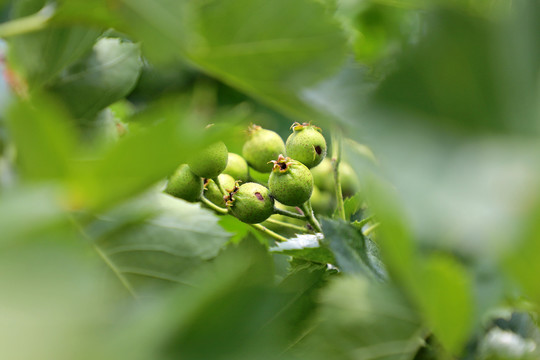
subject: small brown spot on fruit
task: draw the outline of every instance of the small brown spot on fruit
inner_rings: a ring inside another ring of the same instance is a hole
[[[264,198],[259,192],[255,192],[255,196],[256,196],[258,200],[263,201],[264,201]]]
[[[315,150],[318,155],[321,155],[322,151],[322,149],[318,144],[316,147],[315,145]]]

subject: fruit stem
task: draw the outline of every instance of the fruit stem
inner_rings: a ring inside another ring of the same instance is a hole
[[[338,214],[341,219],[346,221],[346,219],[342,190],[339,173],[339,166],[341,161],[342,149],[342,140],[341,133],[338,133],[338,130],[334,130],[332,133],[332,154],[333,156],[331,161],[332,163],[334,178],[334,188],[335,194],[337,201],[337,208]]]
[[[272,231],[260,224],[251,224],[252,227],[268,235],[281,242],[289,241],[288,240],[288,239]]]
[[[46,6],[38,12],[34,14],[16,19],[0,24],[0,38],[5,38],[37,31],[46,28],[48,22],[52,16],[54,11],[54,7],[49,5],[50,6]]]
[[[317,232],[322,233],[322,228],[320,224],[314,215],[311,204],[310,200],[308,200],[301,207],[304,212],[306,216],[308,221],[316,231]]]
[[[367,236],[377,228],[379,227],[380,223],[376,223],[372,225],[366,229],[363,233],[363,235]]]
[[[280,226],[289,228],[295,230],[303,232],[309,232],[309,230],[307,228],[303,227],[293,224],[277,220],[269,218],[269,219],[266,220],[266,222],[274,224]]]
[[[224,208],[222,208],[216,205],[209,200],[201,194],[200,201],[215,211],[222,214],[228,214],[228,210]]]
[[[212,179],[218,187],[223,196],[227,196],[229,195],[227,191],[220,182],[218,177],[216,177]]]
[[[306,215],[303,215],[286,210],[274,207],[274,214],[277,214],[287,216],[292,218],[305,220],[307,219]]]

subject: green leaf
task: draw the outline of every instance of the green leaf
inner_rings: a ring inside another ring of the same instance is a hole
[[[251,1],[245,0],[193,2],[162,0],[150,2],[143,0],[122,0],[116,11],[124,20],[124,30],[142,42],[145,54],[160,61],[181,56],[193,63],[204,71],[245,92],[270,104],[294,113],[315,116],[299,99],[299,90],[318,81],[335,72],[345,58],[346,42],[341,30],[322,4],[307,0],[302,0],[291,3],[286,0],[280,0],[269,2],[262,0]],[[227,23],[221,22],[225,15]]]
[[[303,358],[318,359],[362,359],[407,360],[412,358],[421,344],[423,335],[422,326],[418,316],[402,295],[387,283],[374,283],[363,277],[346,277],[335,278],[322,294],[315,328],[299,347],[300,353],[307,352],[308,356],[304,355]]]
[[[67,69],[61,75],[51,86],[52,91],[60,96],[69,107],[75,117],[80,118],[89,118],[93,116],[99,111],[119,100],[128,94],[135,85],[142,68],[139,46],[116,38],[102,38],[94,45],[92,53]]]
[[[342,61],[344,54],[344,38],[338,26],[330,20],[324,7],[314,2],[301,0],[291,3],[285,0],[277,0],[270,3],[263,0],[250,1],[242,0],[235,0],[227,2],[213,1],[206,2],[197,8],[200,34],[205,40],[204,44],[190,54],[198,64],[211,71],[223,76],[248,90],[264,91],[274,86],[292,89],[299,89],[331,74]],[[220,21],[224,13],[231,14],[225,28]],[[276,17],[280,18],[279,22],[275,21]]]
[[[363,203],[363,199],[359,193],[355,194],[355,195],[344,200],[345,218],[351,221],[351,217],[358,212],[361,208]]]
[[[33,236],[39,237],[46,229],[54,229],[56,225],[69,223],[69,220],[64,197],[61,191],[57,187],[48,185],[49,186],[29,186],[13,188],[8,192],[0,194],[0,227],[2,230],[2,235],[0,238],[0,248],[17,241],[27,239]]]
[[[431,327],[437,338],[447,350],[454,354],[459,354],[469,337],[473,321],[473,300],[471,279],[465,269],[451,257],[439,255],[427,258],[422,264],[422,271],[418,275],[418,286],[415,290],[415,296],[418,300],[423,314],[427,322]]]
[[[514,248],[510,251],[506,253],[503,259],[503,265],[508,274],[514,278],[522,289],[523,292],[533,301],[537,304],[540,304],[540,286],[538,286],[537,276],[535,276],[540,270],[540,265],[536,259],[540,249],[540,239],[538,235],[540,232],[540,210],[537,204],[537,208],[528,216],[523,225],[523,229]]]
[[[146,341],[156,341],[161,354],[167,354],[169,358],[206,359],[237,359],[241,360],[262,359],[289,359],[283,352],[291,343],[302,337],[304,327],[303,323],[312,312],[315,298],[322,279],[323,272],[304,272],[296,274],[279,285],[275,285],[272,259],[264,246],[253,240],[243,242],[237,246],[230,246],[213,261],[191,277],[191,282],[198,284],[196,288],[182,288],[164,301],[145,308],[144,315],[136,318],[126,326],[127,339],[133,339],[134,326],[143,330],[139,335]]]
[[[8,54],[10,65],[15,67],[23,76],[31,89],[41,86],[50,81],[69,65],[73,63],[89,52],[100,34],[101,30],[78,25],[76,26],[64,26],[52,27],[36,32],[13,37],[8,40],[10,50]],[[46,4],[46,0],[19,0],[14,2],[12,13],[12,18],[17,18],[35,13]]]
[[[383,280],[387,278],[386,270],[382,262],[379,257],[378,248],[376,244],[368,238],[363,236],[361,232],[351,225],[342,221],[326,219],[321,220],[324,234],[324,244],[330,248],[334,255],[338,266],[343,272],[351,274],[360,274],[374,279]]]
[[[85,231],[94,241],[97,249],[108,265],[130,290],[136,293],[150,286],[178,284],[191,287],[197,285],[186,280],[189,274],[206,261],[215,257],[231,236],[218,225],[216,216],[208,210],[203,209],[197,204],[193,204],[162,194],[151,194],[122,205],[103,215],[89,225]]]
[[[399,69],[384,80],[376,95],[380,106],[414,114],[417,120],[429,122],[445,131],[461,133],[487,133],[513,131],[524,134],[538,129],[534,117],[537,99],[531,95],[537,92],[537,85],[531,74],[536,74],[540,65],[538,57],[538,38],[529,34],[538,34],[537,27],[540,14],[534,1],[526,1],[514,10],[514,21],[494,25],[493,21],[447,9],[428,13],[427,34],[420,42],[398,60]]]
[[[75,149],[76,135],[69,115],[58,103],[47,97],[37,94],[27,100],[17,99],[9,109],[7,115],[9,129],[18,153],[19,168],[23,176],[28,179],[49,179],[66,177],[70,172],[72,153]]]
[[[189,123],[185,107],[182,102],[165,100],[149,107],[132,120],[130,127],[131,131],[113,146],[97,154],[91,159],[83,159],[77,163],[77,173],[70,179],[74,201],[86,207],[95,209],[104,207],[138,193],[159,181],[173,172],[179,164],[187,162],[189,157],[209,141],[217,138],[208,133],[204,139],[201,129],[194,124]]]

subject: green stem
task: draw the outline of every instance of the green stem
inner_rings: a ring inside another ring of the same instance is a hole
[[[16,19],[0,24],[0,38],[5,38],[37,31],[41,30],[47,27],[49,21],[53,13],[51,6],[46,6],[40,11],[34,14]]]
[[[347,221],[345,213],[343,197],[341,183],[339,173],[339,168],[341,160],[342,146],[342,140],[341,133],[337,133],[338,130],[335,130],[332,134],[332,156],[333,154],[332,163],[334,179],[334,188],[335,194],[337,201],[337,206],[338,214],[341,219]]]
[[[227,191],[220,182],[218,177],[216,177],[212,179],[218,187],[223,196],[227,196],[229,195]]]
[[[287,216],[292,218],[305,220],[306,219],[306,215],[303,215],[286,210],[274,207],[274,214],[277,214]]]
[[[315,217],[311,206],[310,200],[309,200],[302,205],[302,209],[304,212],[306,216],[308,221],[315,230],[317,232],[322,233],[322,228],[318,221]]]
[[[376,223],[372,225],[366,229],[363,233],[366,237],[367,236],[377,228],[380,226],[380,223]]]
[[[303,227],[293,224],[277,220],[269,218],[269,219],[266,220],[266,222],[280,226],[289,228],[295,230],[303,232],[309,232],[309,230],[304,227]]]
[[[262,225],[260,224],[251,224],[252,227],[268,235],[281,242],[289,241],[288,240],[288,239],[268,229]]]
[[[216,205],[209,200],[201,194],[200,201],[215,211],[222,214],[228,214],[228,210],[224,208],[222,208]]]

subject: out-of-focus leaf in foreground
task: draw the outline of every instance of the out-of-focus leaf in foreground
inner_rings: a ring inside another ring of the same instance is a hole
[[[20,240],[31,238],[40,234],[40,232],[53,228],[58,225],[69,223],[69,219],[67,216],[65,199],[61,190],[56,187],[50,185],[48,186],[42,186],[13,188],[9,192],[5,192],[0,195],[0,248],[7,245],[8,246]]]
[[[9,39],[10,50],[9,55],[9,63],[23,75],[30,88],[39,87],[51,80],[65,68],[79,59],[89,51],[100,34],[101,30],[74,24],[47,28],[33,33],[15,36]],[[18,18],[36,13],[46,5],[47,1],[41,0],[19,1],[13,1],[12,18]],[[53,8],[49,6],[48,12],[52,12]]]
[[[321,307],[315,327],[312,331],[294,350],[300,351],[303,356],[316,359],[371,359],[402,360],[411,359],[423,342],[422,338],[424,335],[421,323],[416,313],[400,293],[386,283],[375,283],[362,276],[347,276],[333,281],[323,292],[320,302]]]
[[[50,179],[62,179],[69,175],[73,153],[75,149],[75,134],[70,117],[60,104],[49,98],[38,95],[28,100],[17,99],[8,111],[7,116],[9,126],[13,140],[17,147],[19,169],[25,178],[37,180]]]
[[[200,285],[192,288],[181,288],[171,294],[168,298],[158,301],[127,323],[123,336],[127,339],[140,338],[141,342],[132,343],[134,347],[146,352],[152,348],[164,358],[207,359],[286,359],[291,358],[283,352],[291,342],[301,337],[306,317],[311,314],[316,295],[324,272],[302,272],[287,279],[279,285],[274,285],[272,261],[264,246],[254,241],[246,241],[237,246],[229,248],[219,255],[212,263],[193,274],[190,278],[190,282]]]
[[[63,237],[59,231],[52,231],[48,236],[44,230],[41,233],[25,244],[18,244],[0,252],[0,270],[3,275],[0,280],[0,290],[3,294],[0,300],[0,345],[2,349],[2,357],[9,359],[34,359],[39,358],[65,360],[76,358],[85,359],[114,359],[121,353],[129,354],[129,348],[116,347],[114,354],[107,355],[103,344],[111,340],[107,328],[115,319],[117,292],[92,260],[85,252],[85,246],[74,236]],[[33,219],[26,217],[30,223]]]
[[[84,230],[95,244],[97,250],[110,267],[127,288],[134,293],[147,291],[149,287],[164,285],[199,286],[189,282],[186,279],[195,269],[206,261],[215,257],[230,237],[217,223],[218,219],[209,210],[203,209],[197,204],[191,204],[164,194],[150,194],[121,205],[100,216]]]

